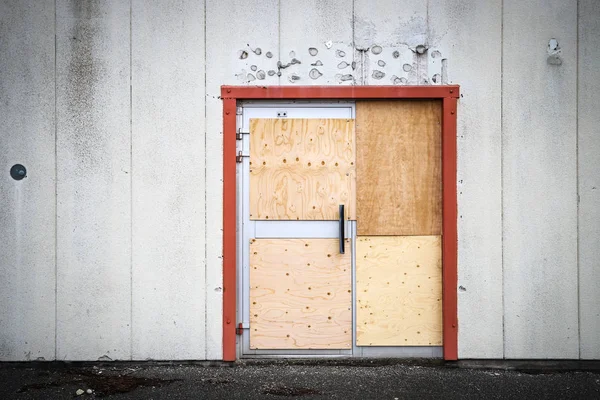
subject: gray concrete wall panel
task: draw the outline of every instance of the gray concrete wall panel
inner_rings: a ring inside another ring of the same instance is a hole
[[[325,2],[318,0],[309,0],[300,2],[292,0],[282,0],[280,4],[280,38],[281,58],[284,65],[290,63],[290,66],[281,71],[282,75],[281,84],[320,85],[355,84],[355,70],[353,42],[353,0],[340,0],[329,2]],[[291,64],[294,59],[300,63]]]
[[[577,128],[576,104],[577,54],[577,2],[560,0],[523,2],[516,0],[504,0],[503,51],[503,222],[505,350],[505,358],[579,358],[578,328],[577,239],[577,164],[576,160]]]
[[[458,127],[459,280],[458,284],[459,358],[600,358],[599,253],[600,222],[598,112],[599,5],[592,0],[479,1],[347,0],[294,2],[290,0],[157,1],[75,0],[41,1],[17,0],[0,4],[0,121],[5,129],[0,136],[0,200],[4,205],[0,218],[0,360],[69,359],[220,359],[222,355],[222,114],[221,85],[354,85],[461,84]],[[28,177],[17,183],[7,173],[15,162],[27,165]]]
[[[0,233],[0,361],[54,359],[55,326],[55,134],[54,27],[54,1],[24,0],[0,3]],[[10,177],[9,170],[17,162],[27,168],[27,177],[18,181]]]
[[[599,68],[600,44],[600,2],[593,0],[584,0],[579,2],[579,46],[578,107],[578,145],[579,191],[580,200],[579,209],[579,275],[580,357],[584,359],[600,359],[600,192],[600,114],[597,109],[600,102],[600,72]]]
[[[461,85],[457,134],[458,158],[458,275],[459,358],[503,358],[502,257],[501,150],[501,75],[502,55],[501,42],[502,5],[500,0],[484,2],[473,0],[445,0],[429,5],[429,32],[437,32],[433,38],[438,42],[435,50],[429,52],[430,63],[445,61],[448,83]]]
[[[114,1],[88,1],[62,0],[57,2],[57,187],[57,359],[63,360],[131,359],[131,191],[130,92],[130,8],[128,2]]]
[[[207,359],[222,359],[222,219],[223,214],[222,189],[223,170],[222,157],[223,136],[222,119],[223,115],[220,94],[220,86],[226,84],[278,85],[279,81],[277,64],[280,60],[279,45],[279,2],[275,0],[262,1],[226,0],[206,3],[206,175],[206,261],[208,267],[206,273],[207,328]],[[266,72],[264,79],[258,79],[259,64],[261,70]]]
[[[366,0],[355,0],[354,9],[354,29],[356,72],[356,83],[364,85],[379,85],[430,84],[428,56],[426,51],[434,40],[429,30],[427,2],[415,2],[411,0],[378,0],[374,1]]]
[[[155,1],[133,0],[132,5],[132,289],[132,359],[202,359],[206,358],[205,323],[206,308],[205,297],[205,128],[204,116],[205,102],[204,77],[204,2],[188,2],[183,8],[179,1]],[[213,299],[212,307],[221,300]]]

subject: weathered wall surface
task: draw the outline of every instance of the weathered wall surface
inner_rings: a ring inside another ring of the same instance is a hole
[[[131,354],[131,183],[129,175],[131,164],[130,103],[129,90],[130,80],[129,5],[125,3],[83,2],[63,0],[56,3],[56,76],[57,232],[57,258],[56,359],[77,360],[97,359],[103,357],[114,359],[129,359]]]
[[[55,359],[221,359],[222,307],[222,105],[219,95],[222,84],[277,85],[346,85],[461,84],[458,125],[459,249],[459,354],[460,358],[600,358],[599,280],[600,214],[598,114],[594,108],[599,102],[600,9],[596,1],[467,1],[361,0],[309,1],[273,0],[169,1],[63,0],[55,1],[0,1],[0,166],[1,225],[0,258],[0,360]],[[7,173],[14,163],[26,164],[29,177],[15,182]]]
[[[34,360],[40,358],[50,360],[55,358],[55,283],[55,223],[56,219],[55,172],[55,138],[54,1],[0,2],[0,255],[0,360]],[[27,167],[27,177],[20,181],[14,181],[9,174],[11,166],[18,163]]]
[[[593,0],[579,1],[579,17],[578,100],[578,183],[579,205],[578,211],[579,265],[580,357],[584,359],[600,359],[600,341],[598,333],[600,329],[600,113],[598,109],[600,98],[600,71],[598,67],[600,51],[600,2]]]
[[[503,358],[503,322],[502,227],[501,124],[502,40],[501,36],[502,16],[501,1],[479,1],[447,0],[430,7],[430,29],[440,33],[439,50],[446,59],[449,83],[461,84],[460,108],[457,131],[458,165],[458,228],[459,244],[458,249],[459,283],[458,293],[459,305],[459,357],[464,358]],[[439,57],[429,57],[432,63],[441,61]]]
[[[201,2],[192,2],[182,7],[179,1],[154,1],[136,0],[131,2],[132,18],[131,52],[132,160],[131,179],[132,185],[131,218],[132,228],[132,359],[202,359],[206,357],[206,324],[205,277],[206,273],[205,226],[205,128],[204,124],[205,96],[204,7]]]
[[[505,354],[507,358],[578,358],[577,229],[577,1],[542,0],[525,3],[517,0],[504,1],[503,60],[503,203],[505,338]],[[555,57],[549,53],[557,50],[549,47],[549,38],[556,38],[561,53]],[[528,37],[527,46],[536,51],[523,51],[523,37]]]

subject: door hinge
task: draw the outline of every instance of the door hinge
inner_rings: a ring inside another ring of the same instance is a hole
[[[249,134],[249,132],[242,132],[241,128],[238,128],[237,132],[236,133],[236,140],[243,140],[243,135]]]
[[[277,117],[280,118],[286,118],[287,116],[287,111],[278,111],[277,113]]]
[[[236,110],[236,115],[242,115],[243,113],[243,107],[237,107]]]
[[[243,334],[243,324],[241,323],[239,323],[237,328],[236,329],[236,335],[238,335],[238,336]]]
[[[236,163],[242,163],[243,158],[248,157],[249,157],[248,155],[244,155],[243,156],[242,151],[239,151],[237,156],[236,157]]]

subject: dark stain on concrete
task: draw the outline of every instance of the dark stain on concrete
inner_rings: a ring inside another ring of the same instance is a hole
[[[75,18],[71,20],[72,24],[68,42],[69,49],[65,51],[66,69],[66,77],[59,90],[63,92],[64,106],[63,115],[59,118],[64,121],[69,129],[63,130],[63,139],[72,149],[72,158],[81,169],[90,169],[97,171],[94,167],[102,161],[102,150],[106,148],[108,138],[103,133],[98,125],[98,108],[103,106],[98,88],[102,84],[101,80],[112,74],[105,62],[99,55],[102,37],[106,35],[98,26],[101,22],[88,18],[94,14],[94,5],[83,5],[79,7],[74,7],[75,15],[85,14],[86,18]],[[63,108],[60,103],[56,105],[59,111]]]
[[[83,390],[91,389],[96,397],[101,397],[127,393],[141,387],[151,387],[160,388],[175,382],[181,381],[181,379],[168,379],[140,377],[120,374],[116,375],[108,374],[102,375],[95,371],[77,369],[65,370],[56,380],[46,380],[45,382],[33,383],[21,386],[17,393],[22,393],[34,390],[38,390],[75,385]],[[49,376],[49,374],[44,375]]]

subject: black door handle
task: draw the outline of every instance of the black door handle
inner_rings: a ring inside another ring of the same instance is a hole
[[[339,205],[339,248],[340,254],[344,254],[345,252],[345,228],[344,209],[344,205]]]

